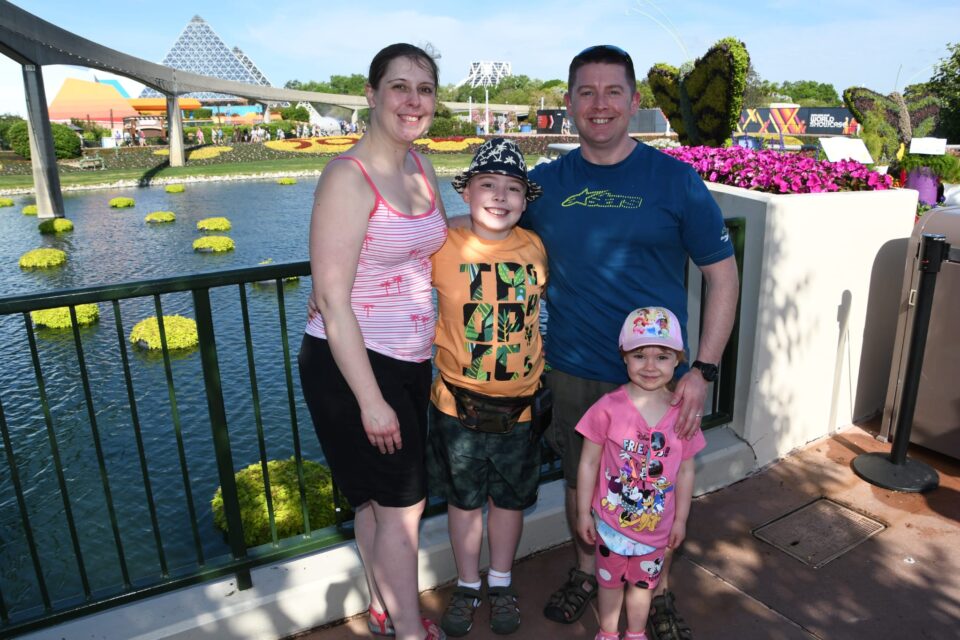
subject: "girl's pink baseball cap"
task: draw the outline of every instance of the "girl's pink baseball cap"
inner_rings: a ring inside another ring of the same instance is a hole
[[[626,352],[645,346],[659,346],[682,352],[684,348],[680,323],[674,313],[664,307],[645,307],[636,309],[628,315],[622,327],[619,338],[620,349]]]

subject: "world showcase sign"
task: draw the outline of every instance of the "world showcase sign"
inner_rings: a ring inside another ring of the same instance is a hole
[[[859,124],[850,112],[846,108],[817,107],[776,106],[776,107],[752,109],[743,109],[737,127],[737,135],[750,134],[819,135],[856,135],[859,131]]]

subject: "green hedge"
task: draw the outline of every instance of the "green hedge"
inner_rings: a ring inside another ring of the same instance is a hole
[[[51,127],[56,157],[58,159],[78,158],[81,154],[81,140],[68,126],[57,123],[51,123]],[[19,121],[10,126],[7,133],[9,138],[11,149],[20,156],[27,159],[31,157],[30,151],[28,126],[26,121]]]

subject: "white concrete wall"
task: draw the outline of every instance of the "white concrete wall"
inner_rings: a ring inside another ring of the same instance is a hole
[[[874,392],[861,394],[881,409],[887,374],[860,373],[860,365],[865,347],[880,361],[889,360],[893,344],[864,344],[870,288],[876,262],[890,242],[910,237],[918,194],[911,190],[795,195],[771,195],[711,184],[709,188],[726,217],[744,217],[747,224],[743,273],[739,361],[734,419],[730,427],[753,451],[759,467],[776,460],[800,446],[852,422],[858,385],[868,385]],[[887,259],[903,260],[895,253]]]

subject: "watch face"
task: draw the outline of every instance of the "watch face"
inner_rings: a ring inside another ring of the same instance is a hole
[[[692,367],[699,369],[704,379],[709,382],[712,382],[716,380],[718,376],[718,369],[717,365],[695,361],[692,365]]]

